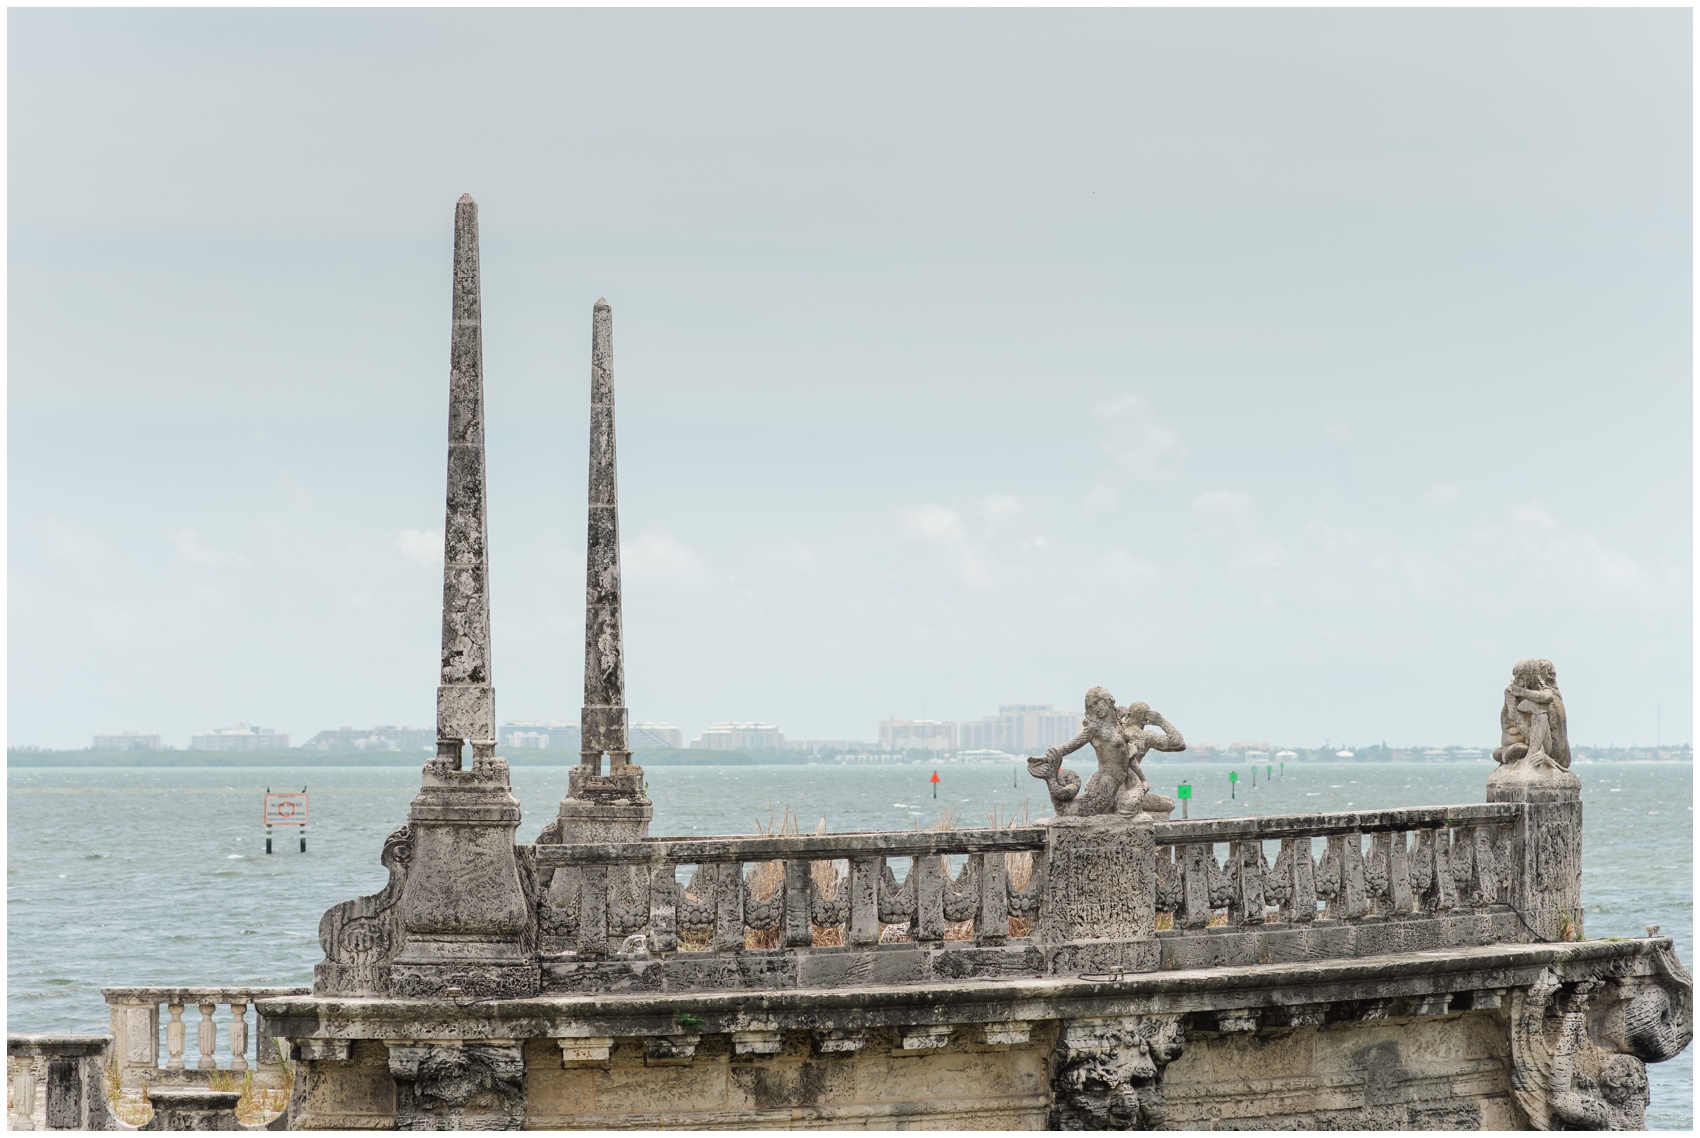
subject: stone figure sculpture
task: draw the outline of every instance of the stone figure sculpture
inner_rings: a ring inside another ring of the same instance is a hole
[[[1141,760],[1150,749],[1175,752],[1185,750],[1184,737],[1159,713],[1140,701],[1119,709],[1108,689],[1096,685],[1086,693],[1082,730],[1073,740],[1062,746],[1049,748],[1043,757],[1030,757],[1027,761],[1031,776],[1044,780],[1057,815],[1078,817],[1111,814],[1133,815],[1172,808],[1173,802],[1148,795],[1149,783],[1142,771]],[[1099,764],[1082,789],[1079,775],[1061,768],[1063,758],[1091,743]],[[1162,734],[1155,734],[1146,729],[1155,726]]]
[[[1556,672],[1551,660],[1527,658],[1517,662],[1512,669],[1512,683],[1506,687],[1501,714],[1502,746],[1493,753],[1497,762],[1508,764],[1522,761],[1533,767],[1552,765],[1567,770],[1571,764],[1563,700],[1556,686]]]

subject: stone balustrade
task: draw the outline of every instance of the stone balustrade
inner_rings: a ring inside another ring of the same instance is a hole
[[[118,1069],[120,1088],[129,1092],[146,1085],[195,1085],[207,1083],[212,1072],[222,1069],[239,1073],[253,1070],[256,1081],[273,1084],[283,1075],[276,1046],[260,1021],[258,1031],[251,1034],[247,1009],[258,999],[307,993],[305,986],[192,986],[130,986],[101,989],[109,1008],[112,1048],[109,1061]],[[187,1053],[189,1025],[183,1017],[190,1008],[198,1012],[195,1028],[196,1057],[191,1061]],[[224,1066],[219,1065],[219,1008],[226,1008]],[[161,1007],[166,1008],[164,1058],[161,1062]]]
[[[109,1036],[69,1034],[16,1034],[7,1036],[8,1073],[11,1081],[8,1130],[96,1130],[113,1128],[104,1093],[104,1065],[111,1041]]]
[[[896,943],[930,944],[950,939],[995,946],[1011,939],[1011,916],[1022,939],[1024,921],[1037,911],[1046,833],[1042,827],[652,840],[592,845],[538,845],[534,855],[543,884],[540,923],[546,946],[582,959],[602,958],[636,945],[627,938],[643,936],[643,952],[741,951],[750,946],[805,950],[815,945],[864,947]],[[890,862],[907,862],[901,883]],[[685,885],[678,880],[685,869],[694,869]]]
[[[1161,952],[1081,953],[1079,946],[1092,932],[1069,912],[1080,891],[1061,878],[1047,883],[1047,864],[1072,831],[1060,823],[998,829],[659,839],[601,844],[542,844],[521,849],[536,875],[544,990],[595,991],[632,982],[634,962],[763,954],[817,956],[911,947],[957,950],[952,961],[905,970],[893,959],[859,967],[914,980],[1092,971],[1095,959],[1129,971],[1360,956],[1435,948],[1575,939],[1581,918],[1532,898],[1542,805],[1503,801],[1406,809],[1139,823],[1111,842],[1134,893],[1115,940],[1161,944]],[[832,971],[827,963],[757,965],[751,959],[732,969],[696,965],[635,974],[657,988],[789,986]],[[1078,873],[1057,861],[1050,874]],[[1153,833],[1151,848],[1131,834]],[[891,863],[907,863],[901,881]]]
[[[1556,911],[1533,898],[1541,842],[1530,838],[1540,806],[1519,801],[1326,814],[1167,822],[1156,825],[1156,906],[1165,967],[1180,968],[1366,955],[1462,946],[1574,939],[1580,935],[1580,910]]]

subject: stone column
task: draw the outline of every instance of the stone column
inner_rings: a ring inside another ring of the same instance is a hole
[[[1155,859],[1154,822],[1148,817],[1108,814],[1079,817],[1052,817],[1039,823],[1047,827],[1044,888],[1036,933],[1045,950],[1049,974],[1104,973],[1119,969],[1130,972],[1153,971],[1160,965],[1160,950],[1155,932]]]
[[[402,944],[390,967],[394,995],[438,998],[459,993],[469,998],[534,995],[539,985],[530,909],[513,840],[521,812],[509,788],[508,765],[496,755],[488,586],[477,206],[468,194],[458,201],[455,222],[441,672],[437,704],[438,754],[424,766],[421,788],[409,812],[414,855],[398,904]],[[463,770],[462,749],[471,744],[472,768]]]
[[[611,306],[600,298],[593,309],[591,367],[586,606],[581,763],[569,773],[569,794],[560,804],[558,840],[565,842],[611,842],[640,840],[646,836],[654,808],[645,796],[643,768],[631,763],[625,691],[619,545],[618,503]],[[604,754],[610,762],[606,774],[601,767]]]

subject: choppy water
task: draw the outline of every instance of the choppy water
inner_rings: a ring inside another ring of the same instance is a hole
[[[387,876],[377,859],[383,836],[402,824],[417,783],[417,766],[366,767],[81,769],[13,768],[8,771],[8,1031],[104,1031],[108,1016],[98,988],[118,984],[307,984],[321,955],[315,934],[320,914],[333,903],[381,888]],[[1042,786],[1021,771],[999,766],[944,766],[936,802],[927,781],[931,766],[649,767],[655,834],[748,833],[790,807],[806,832],[824,818],[829,830],[929,826],[949,807],[964,825],[983,825],[988,813],[1049,812]],[[1676,764],[1578,764],[1585,802],[1584,895],[1588,936],[1642,936],[1644,924],[1659,924],[1692,966],[1692,769]],[[1247,778],[1229,800],[1226,767],[1155,759],[1146,765],[1155,790],[1168,794],[1184,778],[1195,786],[1192,817],[1482,802],[1487,770],[1476,764],[1289,763],[1284,777],[1252,789]],[[313,808],[306,855],[282,837],[273,856],[264,856],[260,793],[268,785],[277,790],[310,789]],[[1654,1129],[1690,1129],[1693,1124],[1692,1053],[1648,1068],[1654,1095],[1647,1122]],[[529,842],[551,817],[566,788],[566,767],[514,767],[513,788],[525,811],[520,838]]]

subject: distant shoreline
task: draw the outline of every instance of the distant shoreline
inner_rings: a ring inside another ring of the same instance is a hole
[[[166,750],[161,751],[7,750],[8,767],[31,768],[280,767],[409,767],[422,765],[429,755],[397,751],[354,751],[328,752],[297,750],[253,752]],[[812,757],[794,752],[750,752],[659,749],[634,753],[633,760],[642,766],[842,766],[923,765],[933,762],[940,766],[989,765],[916,756],[875,763],[841,763],[835,755]],[[578,752],[524,749],[498,750],[511,766],[571,767],[581,760]],[[1385,758],[1359,755],[1352,758],[1298,758],[1294,765],[1331,764],[1372,765],[1394,762],[1420,764],[1492,761],[1483,756],[1439,759]],[[1576,761],[1582,765],[1640,762],[1678,765],[1692,762],[1692,755],[1659,758],[1636,755],[1582,755]],[[1250,765],[1243,757],[1192,753],[1178,761]]]

